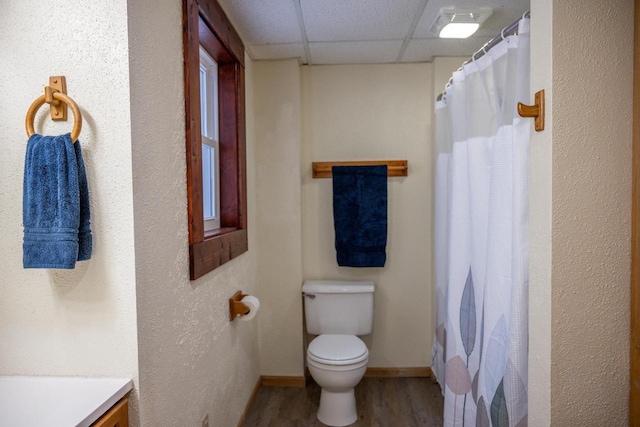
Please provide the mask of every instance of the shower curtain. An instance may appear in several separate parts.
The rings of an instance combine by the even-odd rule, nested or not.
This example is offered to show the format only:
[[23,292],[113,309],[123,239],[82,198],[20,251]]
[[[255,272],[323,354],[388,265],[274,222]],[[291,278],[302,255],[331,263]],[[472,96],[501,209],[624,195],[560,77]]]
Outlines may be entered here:
[[444,426],[486,427],[527,426],[528,340],[528,160],[530,121],[519,117],[516,107],[518,101],[529,103],[529,18],[519,21],[518,35],[507,37],[477,60],[469,62],[454,74],[442,100],[436,103],[436,151],[435,231],[437,328],[432,351],[432,367],[445,398]]

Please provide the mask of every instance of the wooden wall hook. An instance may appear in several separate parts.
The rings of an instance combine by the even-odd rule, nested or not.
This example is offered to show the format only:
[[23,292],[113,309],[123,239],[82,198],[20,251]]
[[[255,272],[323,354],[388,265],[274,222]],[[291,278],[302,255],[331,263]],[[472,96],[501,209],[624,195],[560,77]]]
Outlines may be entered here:
[[536,131],[540,131],[544,130],[545,103],[544,90],[539,90],[541,91],[536,92],[534,98],[534,105],[530,106],[519,102],[517,106],[518,112],[521,117],[531,117],[535,118],[534,122],[534,126]]
[[[68,108],[67,104],[54,99],[53,97],[53,93],[58,92],[67,95],[66,80],[65,76],[49,76],[49,86],[45,87],[45,102],[50,105],[50,116],[53,121],[66,121]],[[49,98],[47,98],[47,92],[49,92]]]
[[248,295],[243,293],[239,290],[229,299],[230,317],[230,321],[233,321],[236,317],[247,314],[250,310],[248,306],[241,302],[242,298]]

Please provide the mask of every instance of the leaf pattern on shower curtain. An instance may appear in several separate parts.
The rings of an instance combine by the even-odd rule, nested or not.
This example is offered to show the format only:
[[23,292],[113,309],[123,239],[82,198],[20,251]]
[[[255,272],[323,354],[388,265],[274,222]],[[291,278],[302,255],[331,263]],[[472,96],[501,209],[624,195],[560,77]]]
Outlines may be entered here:
[[441,344],[440,345],[444,346],[445,338],[445,334],[446,332],[444,323],[441,323],[436,329],[436,334],[437,342]]
[[482,312],[480,320],[481,324],[480,337],[479,360],[478,365],[479,367],[474,376],[472,386],[472,394],[474,402],[478,403],[478,398],[479,396],[478,389],[480,370],[480,366],[482,366],[483,355],[484,333],[484,327],[485,323],[484,318],[484,303],[482,307]]
[[[475,346],[476,334],[476,313],[475,294],[472,271],[470,265],[469,270],[463,291],[460,307],[460,330],[461,338],[467,359],[465,365],[468,369],[469,358]],[[465,426],[465,419],[467,395],[465,394],[463,405],[463,427]]]
[[515,427],[528,427],[528,416],[526,416],[520,420],[516,425]]
[[463,293],[460,308],[460,329],[461,337],[465,352],[468,358],[473,351],[475,345],[476,335],[476,312],[475,295],[472,272],[470,266]]
[[[455,336],[449,336],[449,332],[446,327],[442,330],[444,331],[443,342],[444,340],[443,347],[443,362],[445,365],[445,371],[446,369],[447,360],[451,357],[457,354],[456,341]],[[448,315],[446,318],[445,325],[452,325],[453,323]],[[445,376],[446,378],[446,371]]]
[[478,390],[479,374],[480,370],[478,368],[478,372],[477,370],[476,373],[473,378],[472,385],[472,395],[474,402],[478,403]]
[[482,311],[480,320],[481,324],[480,336],[479,361],[479,365],[481,366],[483,356],[484,336],[485,323],[484,318],[484,310],[485,308],[484,301],[483,299]]
[[505,373],[507,353],[507,331],[506,322],[503,315],[501,315],[488,340],[484,364],[484,379],[486,394],[484,395],[490,396],[494,394]]
[[[436,339],[438,343],[442,346],[441,356],[443,363],[446,363],[446,332],[445,325],[446,324],[442,323],[436,328]],[[437,357],[437,355],[434,356]]]
[[438,287],[436,294],[436,301],[437,305],[436,316],[437,321],[444,322],[446,317],[446,312],[445,308],[446,304],[445,294],[442,287]]
[[524,382],[511,358],[509,358],[507,364],[504,382],[504,394],[508,397],[507,406],[509,417],[513,422],[515,424],[520,425],[520,420],[525,419],[525,426],[528,408],[527,399],[527,390]]
[[465,363],[460,356],[455,356],[448,361],[445,366],[445,385],[456,395],[464,395],[470,391],[472,381],[469,372]]
[[491,427],[490,421],[487,413],[486,404],[482,396],[478,401],[477,408],[476,423],[476,427]]
[[503,381],[501,381],[497,389],[493,399],[491,403],[491,419],[493,427],[509,427],[509,419],[508,415],[507,408],[506,398],[505,398]]
[[443,328],[443,342],[442,344],[443,348],[442,355],[443,363],[445,363],[445,367],[446,369],[446,365],[447,345],[447,333],[446,328]]

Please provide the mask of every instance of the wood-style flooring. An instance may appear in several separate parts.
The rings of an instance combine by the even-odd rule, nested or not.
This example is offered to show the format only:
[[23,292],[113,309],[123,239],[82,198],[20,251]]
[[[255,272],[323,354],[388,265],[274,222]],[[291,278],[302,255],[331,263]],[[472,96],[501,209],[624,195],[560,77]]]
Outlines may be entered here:
[[[365,377],[355,388],[358,416],[358,420],[351,426],[392,427],[404,427],[443,426],[443,399],[439,387],[428,378],[393,378]],[[291,427],[324,426],[316,417],[320,396],[320,387],[311,379],[305,388],[287,387],[261,387],[246,417],[244,427]]]

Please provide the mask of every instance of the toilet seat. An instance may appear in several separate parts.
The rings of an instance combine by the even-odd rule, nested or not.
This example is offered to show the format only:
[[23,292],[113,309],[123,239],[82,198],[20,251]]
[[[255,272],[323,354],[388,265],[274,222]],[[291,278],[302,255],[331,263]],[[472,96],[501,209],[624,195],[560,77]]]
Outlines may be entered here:
[[309,344],[307,355],[309,360],[323,365],[340,366],[359,364],[359,363],[368,359],[368,350],[364,342],[355,335],[341,335],[325,334],[317,337]]

